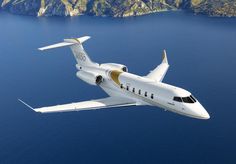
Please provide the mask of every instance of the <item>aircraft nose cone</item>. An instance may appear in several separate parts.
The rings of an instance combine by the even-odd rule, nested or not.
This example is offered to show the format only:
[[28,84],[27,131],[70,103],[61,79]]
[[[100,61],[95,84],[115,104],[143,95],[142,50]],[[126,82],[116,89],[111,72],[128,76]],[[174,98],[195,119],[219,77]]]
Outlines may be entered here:
[[209,119],[210,117],[210,116],[206,110],[204,108],[205,112],[201,115],[202,119]]
[[199,103],[197,104],[195,105],[197,105],[195,109],[195,112],[197,112],[197,114],[200,119],[209,119],[210,117],[210,116],[204,107]]

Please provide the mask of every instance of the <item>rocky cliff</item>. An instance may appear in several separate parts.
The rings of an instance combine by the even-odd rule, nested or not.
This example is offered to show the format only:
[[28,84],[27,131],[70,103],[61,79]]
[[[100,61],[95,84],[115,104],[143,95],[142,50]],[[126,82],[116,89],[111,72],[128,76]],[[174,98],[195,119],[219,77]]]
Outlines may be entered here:
[[19,14],[41,16],[75,16],[84,14],[88,15],[105,16],[120,17],[135,16],[147,14],[157,12],[171,10],[184,9],[188,9],[196,13],[200,13],[207,14],[213,16],[236,16],[236,0],[0,0],[1,9],[6,10],[12,13]]
[[236,16],[236,0],[191,0],[191,6],[190,6],[192,10],[196,13],[204,13],[211,16],[227,16],[231,17],[232,16]]
[[84,14],[100,16],[106,16],[121,17],[141,15],[166,10],[176,10],[179,6],[181,0],[1,0],[1,6],[4,10],[8,10],[12,13],[21,14],[31,15],[46,16],[74,16]]

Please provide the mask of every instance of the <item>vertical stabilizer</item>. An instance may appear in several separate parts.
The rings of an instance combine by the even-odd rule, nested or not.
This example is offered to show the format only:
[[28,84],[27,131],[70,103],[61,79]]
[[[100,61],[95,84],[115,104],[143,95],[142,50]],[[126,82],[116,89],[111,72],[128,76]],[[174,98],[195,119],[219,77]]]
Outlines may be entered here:
[[82,45],[82,43],[89,39],[90,38],[89,36],[85,36],[85,37],[69,39],[64,39],[64,42],[69,43],[75,43],[69,47],[71,48],[71,49],[77,62],[79,66],[93,66],[95,63],[92,62],[88,55],[85,51]]

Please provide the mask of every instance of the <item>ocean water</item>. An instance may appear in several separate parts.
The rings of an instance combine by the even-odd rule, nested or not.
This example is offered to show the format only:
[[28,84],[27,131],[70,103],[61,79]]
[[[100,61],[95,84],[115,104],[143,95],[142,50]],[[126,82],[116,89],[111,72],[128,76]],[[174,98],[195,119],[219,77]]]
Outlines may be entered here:
[[[97,164],[112,163],[116,164],[133,163],[137,164],[168,163],[197,163],[236,163],[236,109],[235,105],[236,89],[236,18],[211,18],[180,11],[178,12],[166,12],[157,14],[121,19],[82,16],[73,18],[58,17],[48,18],[38,18],[12,15],[1,12],[0,19],[0,164],[62,163]],[[153,107],[135,107],[64,113],[42,114],[36,113],[19,103],[16,99],[21,98],[34,107],[61,104],[105,97],[107,96],[100,88],[89,85],[76,78],[75,59],[68,48],[39,52],[36,48],[62,41],[65,38],[89,35],[93,37],[83,45],[93,61],[100,63],[107,62],[123,63],[128,66],[130,72],[141,75],[145,75],[160,63],[163,48],[167,50],[170,68],[165,78],[164,82],[184,88],[192,92],[199,100],[211,115],[211,120],[199,120],[185,117]]]

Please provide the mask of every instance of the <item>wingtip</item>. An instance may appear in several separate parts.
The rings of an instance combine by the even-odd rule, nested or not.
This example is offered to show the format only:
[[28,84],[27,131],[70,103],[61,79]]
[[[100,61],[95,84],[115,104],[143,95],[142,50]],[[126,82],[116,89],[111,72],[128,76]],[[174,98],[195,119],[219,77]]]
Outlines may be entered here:
[[84,37],[87,37],[89,39],[92,37],[88,35],[86,36]]
[[29,108],[35,111],[35,109],[26,103],[22,100],[18,98],[19,103],[20,102]]
[[38,48],[39,51],[43,51],[45,49],[41,48]]

